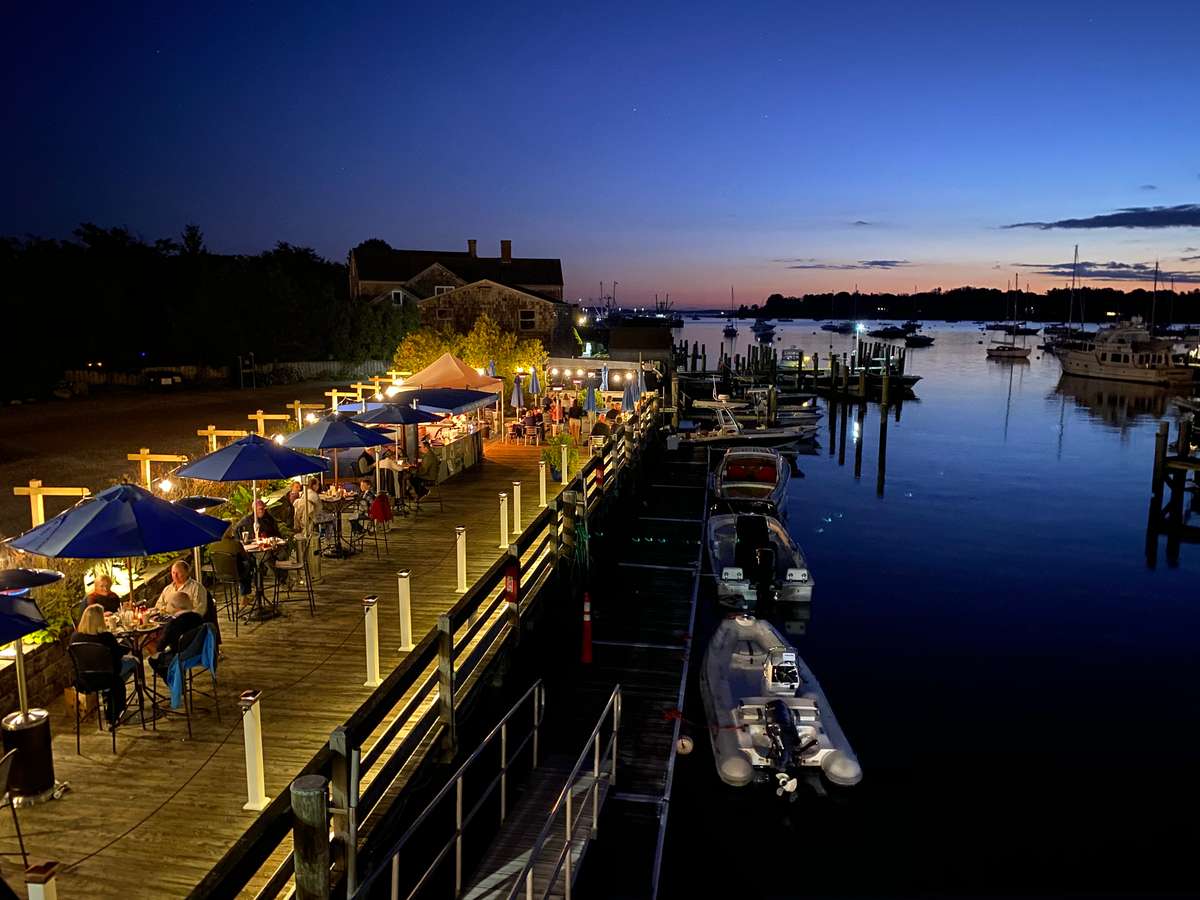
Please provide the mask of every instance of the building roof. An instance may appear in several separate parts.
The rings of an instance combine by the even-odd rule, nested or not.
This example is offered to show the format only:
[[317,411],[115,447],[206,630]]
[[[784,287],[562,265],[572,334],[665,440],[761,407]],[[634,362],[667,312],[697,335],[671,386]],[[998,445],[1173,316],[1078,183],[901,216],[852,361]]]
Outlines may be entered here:
[[353,249],[359,279],[363,281],[404,282],[413,278],[435,263],[440,264],[468,283],[486,279],[509,285],[563,285],[561,259],[513,257],[509,263],[497,257],[473,257],[466,251],[401,250],[368,245]]

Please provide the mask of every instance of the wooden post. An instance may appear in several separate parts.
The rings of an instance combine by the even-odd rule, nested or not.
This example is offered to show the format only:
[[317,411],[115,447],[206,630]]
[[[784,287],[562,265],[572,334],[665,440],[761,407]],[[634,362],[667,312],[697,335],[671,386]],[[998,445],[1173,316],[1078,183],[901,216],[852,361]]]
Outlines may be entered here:
[[699,351],[698,342],[693,341],[691,352],[690,369],[691,372],[697,372],[697,367],[698,355]]
[[272,421],[288,421],[292,417],[288,414],[267,414],[262,409],[258,409],[255,413],[247,416],[248,420],[257,421],[257,434],[260,436],[265,436],[265,422],[269,420]]
[[866,396],[867,376],[867,371],[865,367],[859,369],[859,381],[858,388],[859,398],[865,401]]
[[188,462],[188,457],[184,455],[162,454],[152,454],[148,448],[142,447],[138,453],[132,454],[127,454],[127,460],[140,462],[141,472],[144,485],[147,490],[152,490],[151,462]]
[[295,900],[327,900],[330,896],[329,781],[322,775],[299,776],[290,786],[290,797],[293,816],[293,849],[295,876]]
[[316,411],[325,409],[324,404],[306,403],[297,400],[286,405],[288,409],[292,409],[298,428],[304,428],[304,421],[305,411]]
[[1169,423],[1165,421],[1160,421],[1156,435],[1152,479],[1152,497],[1154,501],[1154,516],[1156,521],[1161,520],[1164,488],[1165,470],[1165,462],[1169,440]]
[[210,424],[206,429],[197,430],[196,435],[207,439],[208,452],[215,452],[218,448],[217,438],[222,437],[226,437],[239,438],[244,437],[249,433],[245,430],[227,429],[217,429],[214,425]]
[[701,344],[701,372],[707,372],[707,355],[706,344]]
[[[888,419],[886,406],[882,406],[880,410],[879,441],[877,455],[877,476],[876,491],[878,497],[884,497]],[[885,375],[885,386],[887,376]]]
[[882,417],[886,420],[886,408],[889,404],[890,375],[886,370],[882,376],[881,393],[881,405],[885,408],[882,412]]
[[671,424],[673,429],[677,430],[679,426],[679,381],[677,372],[672,371],[670,384],[672,415]]
[[45,523],[44,497],[53,496],[88,497],[91,493],[88,487],[44,487],[41,480],[30,480],[27,487],[18,487],[13,489],[14,496],[28,496],[30,500],[31,528]]
[[338,389],[332,389],[332,390],[324,392],[324,396],[331,398],[331,405],[334,412],[336,413],[342,399],[350,399],[354,397],[354,392],[350,391],[342,391]]

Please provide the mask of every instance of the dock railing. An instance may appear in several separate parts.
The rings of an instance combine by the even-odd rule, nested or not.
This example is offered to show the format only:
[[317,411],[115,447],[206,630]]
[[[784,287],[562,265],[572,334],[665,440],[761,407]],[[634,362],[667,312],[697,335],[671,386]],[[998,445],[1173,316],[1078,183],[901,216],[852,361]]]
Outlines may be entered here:
[[[585,461],[553,503],[547,506],[402,660],[349,718],[331,733],[328,745],[321,748],[298,775],[322,775],[331,781],[331,857],[338,877],[344,877],[348,896],[358,888],[357,865],[360,832],[398,779],[433,749],[448,759],[456,752],[456,714],[483,672],[484,664],[520,633],[521,620],[551,586],[557,569],[574,557],[574,520],[581,507],[585,522],[597,512],[605,496],[618,488],[631,462],[638,458],[653,434],[659,403],[656,395],[646,394],[632,417]],[[254,896],[266,900],[289,893],[295,869],[291,845],[292,816],[289,787],[285,787],[191,892],[190,898],[236,898],[253,882],[266,879]],[[567,512],[565,497],[573,495],[584,500]],[[282,859],[268,872],[264,870],[282,852]]]
[[[560,874],[564,875],[563,892],[566,900],[571,898],[573,877],[571,854],[577,840],[587,841],[595,836],[599,815],[601,778],[607,776],[610,787],[616,784],[616,762],[621,713],[621,688],[618,683],[614,688],[561,792],[547,814],[546,820],[529,853],[527,860],[506,897],[513,900],[523,895],[528,900],[538,897],[547,898],[557,883]],[[534,868],[553,831],[560,809],[563,813],[563,847],[555,859],[551,874],[544,885],[536,885]],[[576,839],[576,830],[590,800],[592,808],[591,829],[580,839]],[[581,779],[591,776],[584,801],[576,811],[573,799],[574,792]],[[608,739],[602,743],[602,732],[606,722],[611,722]]]
[[[400,854],[453,790],[455,795],[454,833],[436,851],[431,861],[405,896],[410,898],[416,895],[445,860],[450,851],[454,850],[455,894],[461,894],[463,883],[464,832],[498,789],[500,822],[506,818],[508,810],[508,778],[511,765],[529,747],[529,771],[537,768],[539,731],[544,715],[544,686],[539,678],[512,707],[457,770],[402,835],[378,857],[379,862],[348,897],[353,900],[370,896],[371,888],[385,872],[390,872],[390,899],[397,900],[401,896],[400,875]],[[464,809],[464,778],[498,737],[500,746],[499,765],[497,774],[485,784],[470,809]],[[519,739],[515,746],[510,742],[510,724],[519,714],[528,725],[528,731],[516,723]]]

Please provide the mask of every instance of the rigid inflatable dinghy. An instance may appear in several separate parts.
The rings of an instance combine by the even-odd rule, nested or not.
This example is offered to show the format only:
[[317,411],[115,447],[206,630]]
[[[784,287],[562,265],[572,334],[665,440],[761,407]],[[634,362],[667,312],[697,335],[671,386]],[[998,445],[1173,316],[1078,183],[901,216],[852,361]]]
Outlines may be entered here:
[[767,621],[743,615],[724,620],[713,635],[701,670],[700,681],[716,766],[721,779],[732,786],[773,782],[778,795],[794,797],[803,768],[817,768],[833,785],[856,785],[862,778],[861,768],[836,719],[817,679],[795,650]]

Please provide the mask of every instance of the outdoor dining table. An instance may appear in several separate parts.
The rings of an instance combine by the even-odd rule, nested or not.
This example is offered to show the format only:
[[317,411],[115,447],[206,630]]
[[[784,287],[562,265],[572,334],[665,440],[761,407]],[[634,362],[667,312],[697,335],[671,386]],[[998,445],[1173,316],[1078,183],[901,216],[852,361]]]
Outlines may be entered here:
[[243,550],[253,559],[255,591],[254,601],[250,608],[241,614],[244,621],[265,621],[281,615],[278,609],[268,604],[265,592],[263,572],[267,565],[267,557],[287,543],[282,538],[262,537],[254,541],[243,542]]
[[351,556],[354,552],[348,543],[343,540],[342,516],[346,509],[359,501],[360,495],[356,493],[328,493],[319,495],[324,508],[333,515],[333,520],[335,535],[335,546],[327,555],[336,558],[343,558]]

